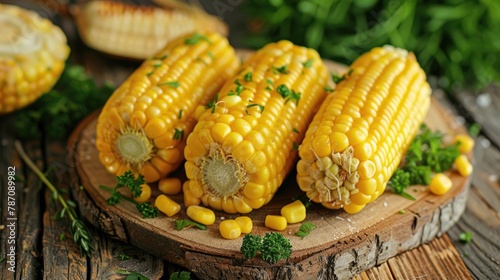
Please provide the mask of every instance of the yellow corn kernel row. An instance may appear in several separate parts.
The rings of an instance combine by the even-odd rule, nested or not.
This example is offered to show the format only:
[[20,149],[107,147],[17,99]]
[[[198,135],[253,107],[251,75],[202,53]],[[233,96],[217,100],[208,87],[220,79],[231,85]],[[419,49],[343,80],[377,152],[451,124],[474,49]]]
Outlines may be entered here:
[[350,67],[350,71],[336,87],[334,92],[328,96],[315,116],[306,133],[305,138],[299,149],[300,160],[297,165],[297,180],[300,187],[312,201],[323,204],[327,208],[337,209],[342,208],[349,213],[356,213],[383,193],[388,181],[399,164],[410,142],[417,132],[430,106],[430,87],[426,80],[426,76],[413,55],[403,50],[388,46],[380,48],[376,48],[358,58]]
[[146,182],[154,182],[164,177],[179,166],[184,161],[183,154],[186,139],[196,123],[193,113],[198,105],[208,103],[214,96],[229,76],[233,75],[239,63],[233,48],[229,44],[226,38],[216,33],[195,33],[180,37],[169,44],[153,58],[147,60],[114,92],[105,105],[98,119],[96,142],[101,162],[109,173],[119,175],[128,170],[144,175]]
[[28,105],[33,102],[40,96],[51,89],[59,78],[64,68],[64,63],[70,52],[66,37],[60,28],[54,25],[47,19],[41,17],[36,13],[15,6],[0,4],[0,114],[8,113]]
[[138,6],[119,2],[105,1],[91,1],[84,6],[82,10],[74,11],[78,29],[83,41],[89,46],[100,51],[117,56],[138,59],[150,58],[158,52],[168,43],[180,36],[199,30],[215,31],[227,36],[227,26],[217,18],[209,15],[200,10],[188,9],[166,8],[147,6]]
[[228,81],[218,95],[218,99],[211,102],[208,107],[199,109],[199,121],[188,138],[184,152],[186,159],[185,168],[191,194],[200,199],[204,205],[230,213],[247,213],[268,203],[291,169],[297,154],[295,147],[302,139],[306,128],[314,112],[326,95],[323,89],[327,82],[328,71],[315,50],[293,45],[287,41],[281,41],[266,46],[252,55],[240,68],[237,75]]

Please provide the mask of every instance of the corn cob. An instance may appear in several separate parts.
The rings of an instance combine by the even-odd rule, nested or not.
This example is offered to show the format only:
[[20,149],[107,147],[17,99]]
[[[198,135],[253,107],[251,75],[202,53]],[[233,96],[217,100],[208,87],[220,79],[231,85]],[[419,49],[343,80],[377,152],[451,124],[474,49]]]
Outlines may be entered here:
[[218,19],[195,9],[165,8],[149,6],[137,6],[118,2],[106,1],[91,1],[81,9],[73,9],[76,19],[78,29],[83,41],[89,46],[97,50],[116,56],[134,59],[143,59],[150,58],[176,37],[199,30],[214,31],[227,36],[227,27]]
[[297,164],[297,180],[300,187],[311,200],[333,209],[343,208],[347,213],[356,213],[383,193],[388,181],[399,164],[412,139],[415,135],[430,106],[430,87],[426,80],[426,76],[413,55],[403,50],[387,46],[382,48],[376,48],[360,57],[351,65],[349,74],[344,75],[345,79],[338,84],[334,92],[328,96],[308,128],[304,140],[299,149],[300,160]]
[[106,103],[98,119],[96,144],[99,151],[100,160],[110,173],[119,175],[130,169],[145,176],[146,182],[155,182],[177,168],[182,162],[186,136],[190,133],[196,122],[193,114],[196,107],[201,103],[206,104],[220,88],[228,77],[234,74],[239,62],[232,47],[228,43],[226,38],[216,33],[192,33],[179,38],[169,44],[153,58],[145,61],[113,94]]
[[52,24],[49,20],[42,18],[36,13],[14,6],[0,4],[0,114],[8,113],[32,103],[40,96],[50,90],[58,79],[64,67],[64,62],[69,54],[69,48],[66,42],[66,37],[60,28]]
[[296,147],[303,137],[306,128],[315,110],[326,95],[322,90],[328,81],[328,71],[316,51],[294,45],[288,41],[281,41],[266,46],[252,55],[240,68],[238,74],[232,79],[228,80],[216,99],[199,113],[199,121],[188,138],[185,153],[186,160],[185,169],[189,184],[190,194],[200,199],[207,206],[230,213],[247,213],[264,205],[269,202],[292,167],[297,154]]

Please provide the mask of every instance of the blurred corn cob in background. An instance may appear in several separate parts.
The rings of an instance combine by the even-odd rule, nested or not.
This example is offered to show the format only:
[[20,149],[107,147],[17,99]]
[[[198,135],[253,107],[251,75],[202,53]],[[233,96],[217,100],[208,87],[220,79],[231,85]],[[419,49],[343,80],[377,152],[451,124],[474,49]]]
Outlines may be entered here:
[[296,147],[303,137],[305,130],[315,111],[326,95],[323,89],[328,81],[328,70],[315,50],[294,45],[288,41],[281,41],[266,46],[249,57],[240,68],[236,76],[228,80],[216,99],[212,100],[206,108],[202,108],[198,122],[189,137],[184,151],[186,159],[185,168],[189,187],[184,192],[184,196],[190,196],[213,208],[231,213],[247,213],[264,205],[269,202],[293,166],[297,153]]
[[77,27],[80,35],[85,44],[95,49],[114,56],[141,60],[151,57],[158,52],[168,43],[179,36],[198,30],[214,31],[226,36],[229,28],[217,18],[206,13],[200,8],[181,3],[174,0],[162,0],[158,3],[164,7],[142,6],[110,1],[91,1],[80,7],[75,5],[71,10],[76,19]]
[[14,6],[0,4],[0,114],[8,113],[34,102],[37,98],[51,89],[61,74],[70,51],[65,35],[60,28],[54,25],[48,20],[41,17],[34,12]]
[[234,72],[239,64],[234,50],[229,44],[226,38],[214,32],[208,33],[193,33],[177,38],[152,58],[145,61],[113,94],[108,100],[101,113],[98,120],[96,145],[98,149],[101,162],[110,173],[120,175],[130,169],[145,176],[146,182],[154,182],[165,176],[178,167],[184,159],[183,152],[187,136],[192,130],[196,122],[194,112],[198,105],[207,103]]
[[426,75],[419,65],[414,55],[404,50],[387,46],[382,48],[376,48],[358,58],[350,67],[350,71],[336,87],[334,92],[328,96],[313,120],[299,149],[300,160],[297,165],[297,180],[300,187],[311,200],[333,209],[344,208],[347,213],[356,213],[383,193],[390,178],[398,166],[410,143],[417,132],[430,106],[430,87],[426,80]]

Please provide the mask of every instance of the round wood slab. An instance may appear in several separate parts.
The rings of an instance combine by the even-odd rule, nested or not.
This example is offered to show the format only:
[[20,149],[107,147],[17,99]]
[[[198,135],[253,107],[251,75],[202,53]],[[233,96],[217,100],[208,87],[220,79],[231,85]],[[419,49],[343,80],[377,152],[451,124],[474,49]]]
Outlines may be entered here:
[[[341,210],[328,210],[319,205],[313,205],[307,211],[307,220],[318,226],[304,240],[294,235],[301,224],[290,225],[282,233],[291,240],[293,252],[290,258],[272,265],[258,258],[245,260],[240,252],[242,237],[235,240],[225,240],[219,235],[218,224],[224,219],[232,219],[239,215],[216,211],[217,221],[205,231],[194,228],[187,228],[180,231],[175,230],[175,219],[187,218],[181,194],[171,197],[183,206],[180,213],[170,218],[162,214],[158,218],[143,219],[133,204],[125,201],[115,206],[107,205],[109,193],[101,189],[99,185],[115,186],[116,178],[107,173],[99,161],[98,152],[95,146],[95,134],[98,112],[83,121],[76,129],[69,141],[70,159],[74,168],[73,176],[74,184],[73,193],[76,197],[82,214],[95,226],[107,235],[134,245],[154,255],[187,268],[203,279],[334,279],[344,279],[384,262],[397,254],[416,247],[442,234],[456,222],[464,211],[470,178],[461,176],[454,171],[447,172],[453,182],[453,188],[443,196],[432,195],[424,186],[413,186],[407,191],[417,199],[412,201],[387,191],[373,203],[366,206],[360,213],[350,215]],[[270,230],[264,227],[265,216],[269,214],[279,214],[281,207],[291,202],[294,195],[302,193],[295,181],[295,170],[293,170],[269,204],[248,214],[254,222],[253,234],[262,235]],[[466,130],[433,98],[430,110],[424,122],[433,130],[439,129],[446,135],[445,140]],[[340,72],[345,68],[329,63],[332,72]],[[182,169],[172,176],[184,177]]]

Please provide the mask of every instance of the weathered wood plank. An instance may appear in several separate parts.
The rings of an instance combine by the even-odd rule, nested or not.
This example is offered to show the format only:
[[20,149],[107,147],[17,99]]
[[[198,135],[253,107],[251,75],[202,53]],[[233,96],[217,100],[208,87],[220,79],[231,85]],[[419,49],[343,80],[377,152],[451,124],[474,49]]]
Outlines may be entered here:
[[468,91],[461,91],[457,92],[452,96],[457,103],[456,105],[461,109],[463,113],[472,118],[474,122],[479,123],[482,127],[482,131],[494,144],[498,148],[500,148],[500,87],[498,86],[491,85],[479,94],[473,94]]
[[[478,155],[483,155],[480,159],[475,162],[474,171],[470,193],[465,212],[457,224],[449,232],[450,237],[453,241],[453,244],[462,257],[465,264],[475,279],[500,279],[500,183],[499,179],[500,169],[500,151],[492,146],[486,148],[480,144],[484,141],[478,140],[475,149]],[[472,242],[468,244],[464,244],[459,241],[460,234],[468,231],[472,233]]]

